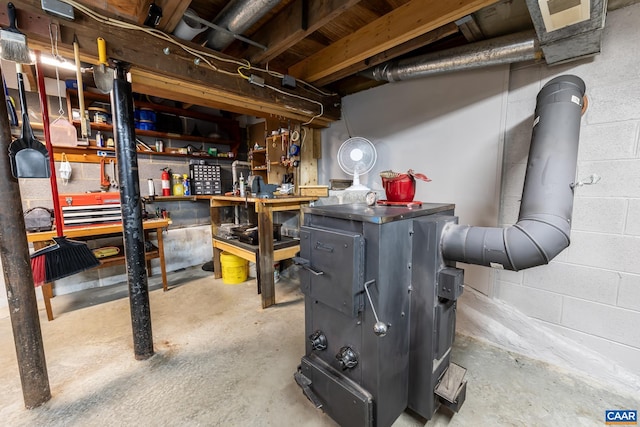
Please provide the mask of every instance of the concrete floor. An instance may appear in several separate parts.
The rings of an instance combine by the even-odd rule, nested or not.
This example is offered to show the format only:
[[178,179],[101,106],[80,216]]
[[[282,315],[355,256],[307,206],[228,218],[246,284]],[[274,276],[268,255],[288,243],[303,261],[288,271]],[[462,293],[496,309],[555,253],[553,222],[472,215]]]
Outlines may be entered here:
[[[52,399],[41,407],[31,410],[24,409],[9,317],[0,320],[0,419],[5,426],[335,426],[332,420],[310,404],[292,378],[304,350],[304,314],[303,297],[296,282],[285,277],[276,285],[278,305],[262,311],[253,279],[238,285],[226,285],[200,269],[191,269],[170,275],[171,290],[165,293],[152,281],[151,302],[155,355],[147,361],[135,361],[133,355],[128,298],[94,304],[98,301],[126,295],[126,286],[92,290],[58,297],[52,300],[56,319],[48,323],[43,309],[40,313]],[[468,369],[467,400],[458,414],[439,413],[429,422],[404,412],[393,426],[429,426],[602,426],[606,409],[640,409],[640,400],[582,380],[543,363],[493,347],[467,336],[457,335],[452,359]]]

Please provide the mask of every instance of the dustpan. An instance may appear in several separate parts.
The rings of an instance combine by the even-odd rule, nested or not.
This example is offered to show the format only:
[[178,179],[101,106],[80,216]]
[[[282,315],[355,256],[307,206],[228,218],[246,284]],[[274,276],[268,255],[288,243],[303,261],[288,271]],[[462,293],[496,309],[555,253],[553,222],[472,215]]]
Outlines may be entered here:
[[65,117],[60,116],[50,124],[50,135],[52,144],[58,146],[70,146],[74,147],[78,144],[77,137],[77,130]]
[[20,64],[16,64],[18,83],[22,114],[22,127],[21,136],[12,142],[9,147],[9,152],[12,175],[17,178],[49,178],[51,174],[49,155],[47,148],[35,137],[29,119],[27,111],[26,94],[22,72],[22,68]]

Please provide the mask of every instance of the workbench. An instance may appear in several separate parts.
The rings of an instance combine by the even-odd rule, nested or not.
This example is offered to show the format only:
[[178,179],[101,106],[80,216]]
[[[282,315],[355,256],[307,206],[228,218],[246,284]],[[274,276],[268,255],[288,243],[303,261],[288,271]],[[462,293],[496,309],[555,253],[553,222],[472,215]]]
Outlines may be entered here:
[[[143,225],[145,240],[148,240],[148,236],[150,232],[155,232],[157,237],[157,250],[145,252],[146,265],[148,277],[152,275],[151,270],[151,259],[159,258],[164,292],[168,290],[166,271],[166,267],[163,242],[163,229],[169,226],[170,219],[153,219],[143,221]],[[71,228],[64,229],[64,236],[70,239],[95,239],[112,235],[122,234],[123,230],[122,223],[117,224]],[[52,238],[57,236],[56,231],[46,231],[44,232],[37,232],[27,233],[27,240],[32,243],[36,251],[53,243]],[[50,321],[54,319],[50,299],[54,297],[53,290],[53,283],[45,283],[42,287],[42,292],[48,320]],[[117,265],[125,264],[126,260],[124,254],[120,255],[112,256],[100,259],[100,264],[97,268],[102,268]]]
[[[295,211],[299,213],[298,222],[302,223],[302,208],[309,205],[309,203],[318,199],[317,197],[284,196],[272,198],[240,197],[236,196],[207,196],[210,198],[214,273],[215,278],[221,278],[220,252],[224,251],[256,263],[257,282],[262,301],[262,307],[266,308],[275,304],[275,286],[273,270],[275,262],[291,258],[299,251],[299,243],[287,241],[274,243],[273,234],[273,212],[284,211]],[[219,208],[231,206],[244,206],[252,205],[258,216],[258,246],[249,245],[233,240],[226,240],[217,237],[217,229],[220,222]]]

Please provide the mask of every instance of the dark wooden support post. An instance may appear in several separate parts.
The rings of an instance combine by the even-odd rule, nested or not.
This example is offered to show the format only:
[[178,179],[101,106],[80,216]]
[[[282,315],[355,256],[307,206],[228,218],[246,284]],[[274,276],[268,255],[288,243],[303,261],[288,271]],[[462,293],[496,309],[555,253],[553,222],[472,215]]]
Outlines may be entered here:
[[275,288],[273,268],[274,263],[273,246],[273,214],[271,209],[264,203],[257,201],[258,211],[258,231],[259,247],[258,258],[256,264],[259,265],[257,272],[259,279],[261,296],[262,298],[262,307],[266,308],[275,304]]
[[2,199],[0,206],[0,258],[2,263],[9,310],[12,326],[25,407],[29,409],[37,407],[48,401],[51,397],[36,297],[31,267],[19,185],[17,180],[12,176],[8,151],[11,140],[11,134],[4,91],[0,91],[0,181],[0,192]]
[[145,258],[144,233],[142,221],[142,213],[135,134],[132,90],[131,85],[126,78],[126,67],[122,64],[118,64],[117,74],[111,94],[111,101],[114,117],[116,152],[118,167],[118,174],[121,185],[120,197],[123,222],[123,232],[131,314],[135,357],[138,360],[145,360],[154,355],[149,298],[148,282]]

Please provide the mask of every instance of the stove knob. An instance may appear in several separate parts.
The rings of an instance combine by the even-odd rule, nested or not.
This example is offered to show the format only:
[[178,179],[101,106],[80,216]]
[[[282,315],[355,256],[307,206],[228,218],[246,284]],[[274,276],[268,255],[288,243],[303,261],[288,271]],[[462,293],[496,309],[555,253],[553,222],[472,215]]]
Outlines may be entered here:
[[336,356],[336,358],[339,362],[341,369],[343,370],[355,368],[358,363],[357,354],[349,347],[344,345]]
[[325,350],[327,347],[327,339],[325,335],[319,329],[309,336],[309,338],[310,342],[313,349],[316,350],[320,350],[318,351]]

